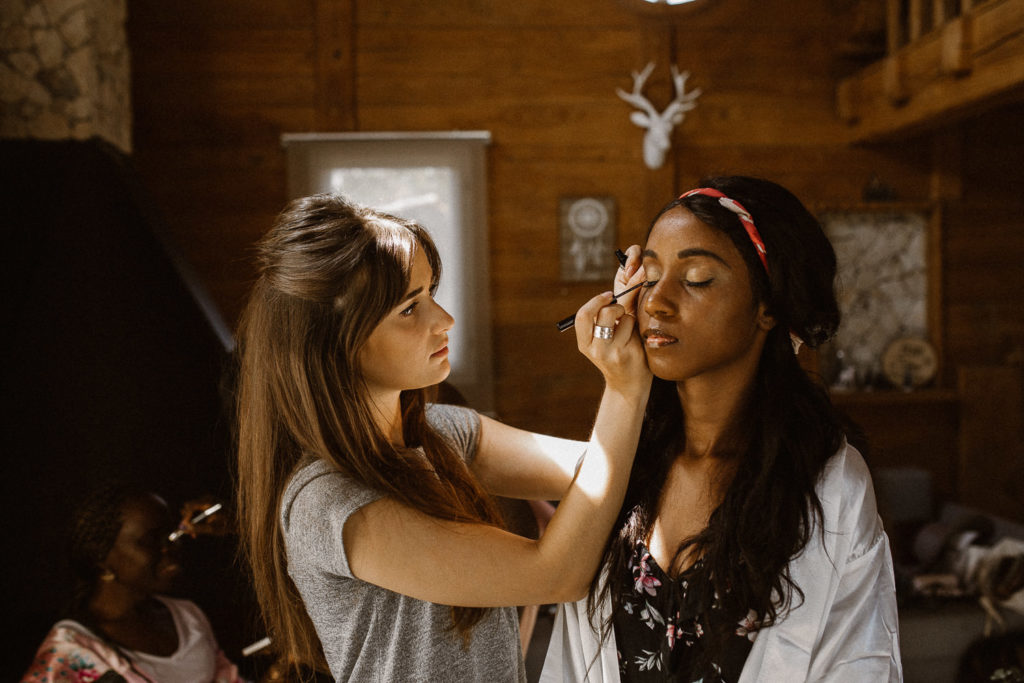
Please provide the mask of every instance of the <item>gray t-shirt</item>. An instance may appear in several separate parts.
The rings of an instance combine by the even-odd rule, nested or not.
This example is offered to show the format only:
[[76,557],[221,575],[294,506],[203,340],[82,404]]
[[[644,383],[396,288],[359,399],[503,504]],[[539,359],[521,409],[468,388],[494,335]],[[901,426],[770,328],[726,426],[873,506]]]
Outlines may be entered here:
[[[287,552],[289,573],[298,590],[321,641],[331,673],[337,681],[381,681],[526,682],[516,611],[513,607],[493,609],[473,630],[470,645],[465,649],[457,632],[451,629],[451,608],[404,596],[353,577],[344,549],[342,533],[346,520],[358,509],[380,498],[381,494],[347,478],[321,459],[303,462],[289,481],[282,498],[280,516]],[[480,428],[479,416],[472,410],[452,406],[432,405],[427,408],[427,420],[469,463],[476,454]],[[403,563],[401,555],[392,560]]]

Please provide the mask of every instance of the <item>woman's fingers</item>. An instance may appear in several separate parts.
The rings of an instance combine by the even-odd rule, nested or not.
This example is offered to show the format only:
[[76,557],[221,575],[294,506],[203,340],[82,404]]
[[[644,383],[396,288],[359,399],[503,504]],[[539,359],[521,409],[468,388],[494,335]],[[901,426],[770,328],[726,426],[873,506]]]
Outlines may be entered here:
[[[625,285],[633,279],[633,277],[641,265],[641,248],[637,245],[632,245],[625,250],[626,260],[624,264],[620,266],[616,274],[615,283],[621,285]],[[620,291],[617,287],[615,291]]]
[[629,339],[633,336],[633,332],[636,326],[636,321],[635,316],[625,311],[618,321],[618,327],[617,334],[621,334],[625,338]]
[[609,304],[612,300],[611,292],[606,292],[596,296],[581,306],[576,315],[574,329],[577,337],[577,341],[581,348],[584,344],[588,343],[593,333],[593,329],[597,316],[598,311],[604,306]]
[[612,295],[607,292],[593,298],[579,310],[576,320],[576,332],[579,349],[597,366],[609,383],[622,384],[641,379],[648,372],[642,346],[635,332],[635,320],[621,304],[612,301]]
[[625,252],[627,256],[627,260],[625,270],[628,278],[632,277],[640,266],[642,261],[642,248],[638,245],[634,244],[627,248]]
[[[631,245],[625,252],[627,257],[625,265],[619,268],[616,274],[614,292],[623,292],[646,279],[642,263],[642,251],[639,245]],[[640,290],[634,290],[617,298],[624,307],[626,312],[635,313],[637,298]]]
[[[607,341],[613,337],[615,321],[622,315],[623,310],[621,305],[613,303],[612,292],[606,292],[596,296],[582,306],[576,315],[575,328],[579,348],[583,350],[588,347],[592,341]],[[606,331],[609,327],[613,328],[611,333]]]
[[[619,320],[625,312],[624,307],[618,303],[612,303],[602,307],[598,312],[596,318],[596,325],[606,329],[609,328],[615,328]],[[595,331],[594,337],[600,338]]]

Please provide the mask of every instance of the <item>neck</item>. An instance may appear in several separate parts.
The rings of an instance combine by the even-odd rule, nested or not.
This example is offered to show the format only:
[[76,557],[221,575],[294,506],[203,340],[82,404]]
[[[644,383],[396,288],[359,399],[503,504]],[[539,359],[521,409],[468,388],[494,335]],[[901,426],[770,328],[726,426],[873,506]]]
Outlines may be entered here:
[[756,364],[731,367],[718,372],[706,374],[677,383],[677,390],[685,420],[685,448],[683,456],[691,460],[701,460],[728,453],[735,422],[752,390]]
[[101,624],[126,620],[139,615],[143,606],[150,596],[113,584],[102,584],[90,601],[88,608],[91,615]]
[[388,439],[391,444],[399,447],[404,446],[404,435],[402,429],[402,422],[400,392],[389,392],[370,396],[370,403],[373,409],[377,426]]

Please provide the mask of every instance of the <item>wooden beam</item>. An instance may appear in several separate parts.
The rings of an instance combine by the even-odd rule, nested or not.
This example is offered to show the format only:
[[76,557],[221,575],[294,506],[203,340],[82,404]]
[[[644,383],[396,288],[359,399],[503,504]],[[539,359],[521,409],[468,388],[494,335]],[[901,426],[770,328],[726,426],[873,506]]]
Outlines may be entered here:
[[958,77],[966,76],[971,70],[972,59],[970,41],[970,35],[971,15],[951,20],[942,27],[941,39],[942,47],[940,68],[942,73]]
[[885,58],[883,64],[883,79],[882,84],[886,99],[892,107],[899,108],[906,104],[910,97],[904,76],[903,55],[898,53]]
[[318,131],[352,131],[358,129],[356,101],[355,36],[355,0],[314,0],[315,10],[314,32],[316,69],[315,101],[316,125]]
[[911,44],[923,35],[923,4],[922,0],[909,0],[908,21],[909,28],[908,33],[908,40]]
[[886,9],[887,41],[887,53],[892,56],[899,50],[903,43],[903,24],[901,20],[901,0],[887,0]]
[[932,31],[840,83],[836,93],[836,112],[848,124],[851,142],[879,140],[913,131],[941,126],[1007,101],[1024,98],[1024,8],[1024,0],[990,0],[975,7],[966,15],[948,22],[939,30]]

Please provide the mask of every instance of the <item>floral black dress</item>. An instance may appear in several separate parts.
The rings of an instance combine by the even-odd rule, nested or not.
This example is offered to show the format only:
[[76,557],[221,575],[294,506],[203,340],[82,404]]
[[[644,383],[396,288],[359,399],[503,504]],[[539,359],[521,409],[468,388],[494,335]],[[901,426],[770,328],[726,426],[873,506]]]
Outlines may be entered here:
[[[690,583],[700,566],[700,561],[672,580],[655,562],[644,543],[639,541],[629,562],[633,579],[622,586],[621,607],[613,617],[613,622],[621,679],[624,683],[656,681],[677,681],[683,683],[735,683],[739,678],[756,634],[758,616],[752,611],[736,624],[736,638],[730,639],[722,656],[712,663],[714,677],[704,678],[698,670],[709,615],[698,613],[702,598],[712,586]],[[710,616],[715,619],[714,604]]]

